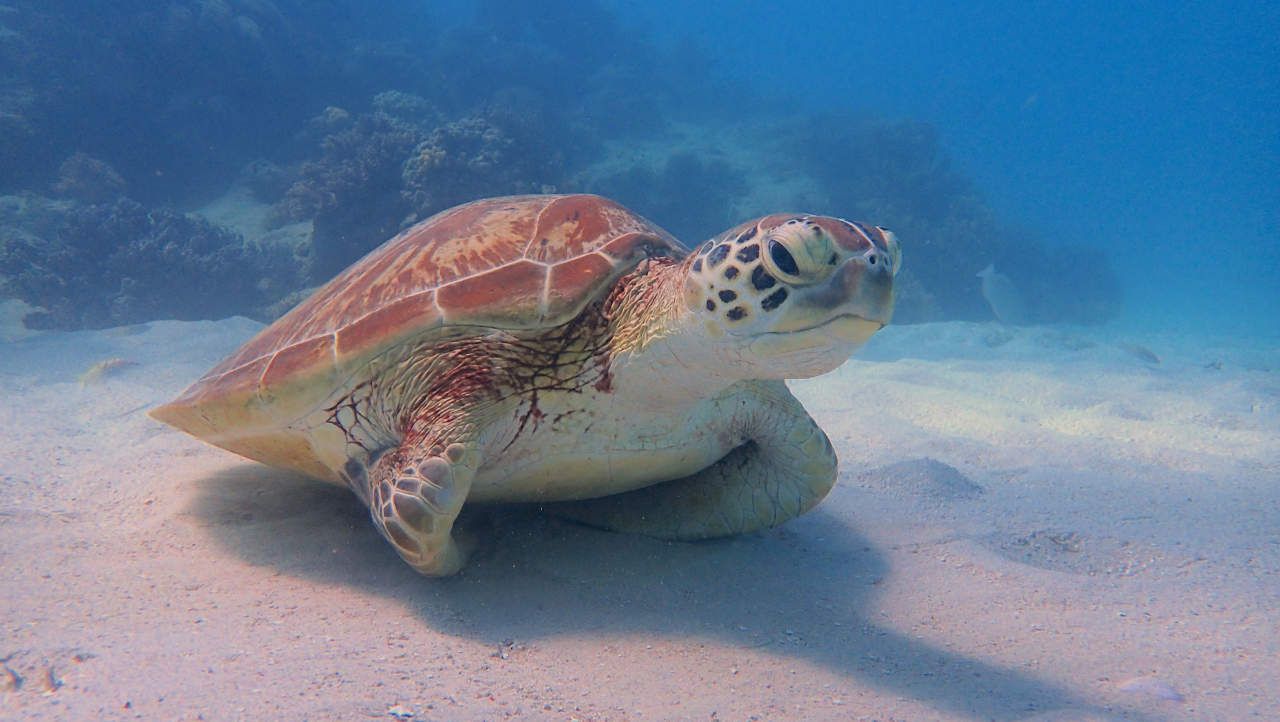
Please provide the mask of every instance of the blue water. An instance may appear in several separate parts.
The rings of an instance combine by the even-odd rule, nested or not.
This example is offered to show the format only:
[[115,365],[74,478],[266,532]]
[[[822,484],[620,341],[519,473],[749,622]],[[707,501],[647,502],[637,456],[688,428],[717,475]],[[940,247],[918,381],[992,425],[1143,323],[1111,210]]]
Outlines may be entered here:
[[[597,173],[607,148],[662,145],[674,124],[693,124],[711,138],[747,121],[773,123],[792,140],[773,160],[818,179],[814,195],[795,198],[801,209],[854,215],[872,188],[847,184],[836,159],[846,138],[820,130],[860,123],[915,123],[905,159],[939,158],[939,175],[899,178],[886,216],[866,220],[905,227],[906,265],[938,299],[936,307],[900,302],[900,321],[989,319],[972,275],[992,261],[1035,296],[1039,320],[1270,337],[1280,335],[1280,10],[1274,3],[894,3],[601,0],[597,2],[486,0],[384,3],[174,2],[162,10],[138,0],[18,0],[0,8],[0,197],[27,194],[76,202],[70,208],[0,213],[0,229],[30,245],[0,254],[0,293],[52,311],[38,325],[67,328],[131,323],[166,314],[164,283],[213,265],[225,277],[245,266],[264,276],[239,303],[207,304],[208,294],[168,304],[178,318],[238,314],[269,321],[289,292],[323,281],[409,220],[476,197],[551,188],[611,194],[695,243],[738,219],[728,211],[760,181],[710,155],[675,151],[666,167]],[[176,217],[137,228],[156,209],[197,210],[243,178],[251,163],[271,170],[252,177],[278,223],[317,218],[315,265],[249,255],[230,263],[218,252],[232,231],[182,225]],[[465,149],[451,174],[401,181],[401,167],[416,144],[453,120],[480,116],[505,132],[497,161],[465,157]],[[202,238],[176,267],[157,260],[142,240],[166,235]],[[387,121],[374,98],[383,91],[407,92],[422,102],[402,120]],[[957,202],[970,214],[941,235],[943,209]],[[796,127],[819,115],[811,158]],[[1086,311],[1055,312],[1052,306],[1078,290]],[[894,164],[865,149],[843,159],[853,177],[863,157]],[[349,123],[372,123],[344,145],[332,141]],[[399,140],[378,134],[376,122],[398,124]],[[345,114],[336,124],[317,123],[327,107]],[[70,171],[64,163],[75,153],[93,160]],[[95,278],[102,266],[120,277]],[[109,206],[123,196],[138,206]],[[76,252],[47,255],[60,244]]]
[[798,113],[834,105],[868,109],[886,116],[924,119],[937,125],[951,154],[1001,212],[1041,230],[1053,241],[1083,241],[1111,253],[1126,288],[1125,323],[1275,336],[1280,327],[1280,4],[1239,2],[1091,2],[887,3],[793,2],[781,11],[777,3],[716,0],[691,4],[617,0],[626,17],[669,38],[689,35],[712,47],[717,71],[768,91],[786,92]]

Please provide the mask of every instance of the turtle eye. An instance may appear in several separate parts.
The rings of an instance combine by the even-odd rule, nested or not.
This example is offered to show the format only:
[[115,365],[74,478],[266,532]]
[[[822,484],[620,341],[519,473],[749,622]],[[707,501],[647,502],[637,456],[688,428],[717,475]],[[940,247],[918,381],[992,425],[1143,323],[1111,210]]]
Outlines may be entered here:
[[786,276],[797,277],[799,273],[798,265],[794,257],[784,244],[775,239],[771,239],[768,244],[768,251],[770,260],[777,271]]

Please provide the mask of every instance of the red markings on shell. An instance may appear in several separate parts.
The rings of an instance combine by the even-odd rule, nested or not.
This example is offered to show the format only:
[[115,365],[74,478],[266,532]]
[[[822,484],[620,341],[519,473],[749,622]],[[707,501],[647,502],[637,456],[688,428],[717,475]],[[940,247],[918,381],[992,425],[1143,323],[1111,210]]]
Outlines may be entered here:
[[535,312],[541,301],[548,269],[544,266],[525,259],[514,263],[496,268],[441,287],[437,293],[437,302],[450,322],[467,320],[498,323],[504,320],[510,324],[521,325],[521,320]]
[[388,335],[398,335],[417,328],[428,328],[440,322],[439,313],[436,306],[434,290],[408,296],[380,308],[337,331],[335,349],[339,361],[375,344]]
[[601,255],[592,253],[557,265],[550,269],[548,281],[545,314],[556,317],[563,315],[593,288],[600,286],[616,269],[615,265]]

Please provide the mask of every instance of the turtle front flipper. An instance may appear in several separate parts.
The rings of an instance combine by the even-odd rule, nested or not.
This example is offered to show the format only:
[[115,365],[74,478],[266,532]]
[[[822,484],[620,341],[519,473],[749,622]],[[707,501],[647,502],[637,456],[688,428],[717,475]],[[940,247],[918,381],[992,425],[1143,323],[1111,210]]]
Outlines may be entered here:
[[747,440],[714,464],[692,475],[621,494],[592,500],[549,506],[551,512],[592,526],[667,539],[692,540],[729,536],[777,526],[811,509],[830,491],[837,477],[837,458],[829,439],[782,382],[752,382],[744,416],[733,421]]
[[414,445],[404,444],[383,454],[372,466],[368,474],[351,481],[356,491],[368,504],[374,525],[407,563],[420,573],[430,576],[449,576],[460,569],[465,557],[452,535],[453,524],[469,492],[475,471],[475,450],[461,443]]

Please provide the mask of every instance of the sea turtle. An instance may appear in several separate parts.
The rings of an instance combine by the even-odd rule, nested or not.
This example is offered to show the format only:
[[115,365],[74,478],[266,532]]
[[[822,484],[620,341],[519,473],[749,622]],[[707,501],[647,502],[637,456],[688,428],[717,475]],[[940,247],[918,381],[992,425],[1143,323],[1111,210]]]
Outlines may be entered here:
[[837,460],[829,440],[782,381],[834,370],[890,319],[900,246],[887,229],[830,217],[777,213],[744,223],[689,251],[664,230],[612,201],[593,195],[536,195],[479,200],[441,212],[390,239],[268,327],[151,416],[241,456],[348,486],[369,508],[376,528],[414,569],[426,575],[451,575],[464,561],[451,529],[465,501],[561,502],[559,513],[600,527],[674,539],[710,538],[772,527],[813,507],[835,483]]

